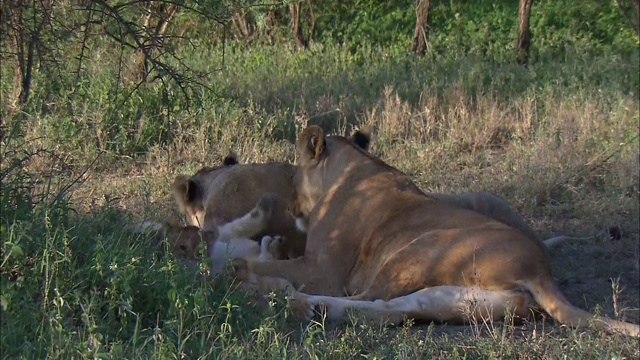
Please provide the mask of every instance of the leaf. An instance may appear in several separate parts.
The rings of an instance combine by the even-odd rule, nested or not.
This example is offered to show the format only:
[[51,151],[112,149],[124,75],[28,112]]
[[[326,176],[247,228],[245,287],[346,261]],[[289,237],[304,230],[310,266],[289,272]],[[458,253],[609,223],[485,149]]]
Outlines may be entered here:
[[170,289],[167,294],[169,299],[171,302],[175,302],[175,301],[177,297],[177,293],[175,289]]
[[23,255],[23,251],[21,247],[20,246],[16,244],[12,244],[11,250],[10,253],[16,257],[20,257]]
[[1,295],[0,298],[0,305],[3,311],[7,311],[7,309],[10,303],[10,299],[6,296],[5,295]]

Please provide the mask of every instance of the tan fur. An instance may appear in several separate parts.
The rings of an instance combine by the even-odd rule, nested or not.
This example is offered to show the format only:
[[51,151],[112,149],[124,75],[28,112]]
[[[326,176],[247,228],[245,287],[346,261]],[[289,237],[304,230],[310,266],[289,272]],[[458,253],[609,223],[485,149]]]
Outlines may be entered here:
[[218,232],[214,230],[210,230],[205,232],[194,226],[189,226],[183,227],[172,225],[166,225],[161,239],[166,239],[169,245],[169,250],[178,258],[185,260],[197,260],[201,258],[201,252],[208,254],[208,244],[216,241]]
[[[375,305],[378,300],[395,314],[426,320],[464,321],[476,312],[461,313],[459,301],[453,301],[443,317],[434,316],[434,304],[447,304],[443,299],[463,298],[477,302],[489,297],[493,321],[502,318],[509,307],[518,315],[526,315],[532,310],[534,301],[558,322],[572,326],[584,326],[591,322],[598,328],[638,336],[638,325],[597,317],[575,307],[565,299],[552,276],[544,244],[531,235],[495,219],[470,210],[447,198],[421,192],[406,175],[339,136],[324,137],[320,128],[312,126],[303,131],[296,144],[299,162],[294,177],[297,209],[308,221],[308,236],[305,256],[291,260],[257,262],[250,259],[234,259],[235,269],[246,278],[272,277],[285,279],[297,288],[303,287],[306,294],[324,295],[323,299],[310,300],[303,294],[297,295],[298,308],[309,308],[320,303],[337,308],[352,300],[352,307],[376,310],[383,308]],[[443,286],[452,288],[439,294],[431,290]],[[392,302],[407,296],[403,306],[395,306]],[[478,293],[466,294],[463,289],[478,289]]]
[[[192,176],[177,175],[172,185],[173,193],[180,210],[186,217],[188,224],[206,230],[231,221],[247,213],[264,193],[273,193],[276,197],[276,203],[272,219],[265,227],[263,231],[252,238],[256,241],[267,235],[283,237],[283,251],[281,259],[289,259],[303,255],[307,235],[296,227],[296,220],[292,218],[287,210],[287,205],[292,203],[294,166],[286,163],[240,164],[235,153],[231,152],[225,157],[221,166],[205,167]],[[518,214],[503,200],[489,193],[464,193],[462,194],[432,194],[433,196],[446,197],[462,206],[498,220],[519,230],[532,237],[538,237],[522,217]],[[370,130],[354,132],[349,139],[364,150],[369,147]],[[571,237],[560,236],[544,241],[548,248],[556,246]],[[319,135],[317,147],[322,148],[324,137]],[[314,137],[309,143],[316,142]],[[293,209],[294,214],[299,212]]]
[[530,295],[519,291],[489,291],[474,287],[450,286],[434,286],[417,291],[408,295],[397,297],[387,301],[381,299],[372,301],[298,293],[294,293],[294,300],[298,306],[295,311],[307,311],[299,315],[309,318],[313,317],[314,308],[308,304],[322,305],[329,321],[337,322],[349,319],[346,315],[347,310],[355,310],[361,313],[364,317],[376,320],[381,320],[398,325],[407,318],[427,319],[434,321],[454,323],[463,320],[472,319],[482,322],[500,321],[507,312],[515,310],[512,314],[517,322],[530,316],[529,308],[535,306]]

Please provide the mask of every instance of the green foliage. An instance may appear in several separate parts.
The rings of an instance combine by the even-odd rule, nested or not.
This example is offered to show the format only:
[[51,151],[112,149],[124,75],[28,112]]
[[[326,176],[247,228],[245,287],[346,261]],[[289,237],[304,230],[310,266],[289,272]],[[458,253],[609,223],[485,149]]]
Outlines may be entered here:
[[[552,81],[567,87],[602,87],[607,81],[614,91],[633,92],[638,88],[637,73],[632,67],[637,60],[638,38],[625,22],[615,2],[586,1],[577,6],[565,1],[542,1],[534,3],[531,19],[533,38],[531,66],[526,70],[513,65],[518,3],[511,1],[488,1],[466,2],[432,1],[427,57],[416,59],[409,52],[415,18],[413,1],[389,2],[362,0],[351,3],[332,1],[316,4],[314,10],[317,20],[316,40],[321,43],[306,52],[297,52],[287,45],[267,46],[257,43],[249,47],[230,40],[222,47],[222,26],[215,23],[216,16],[229,16],[234,9],[244,5],[253,16],[274,10],[284,27],[287,20],[286,6],[261,7],[252,2],[234,2],[226,8],[219,4],[205,11],[206,2],[194,2],[193,7],[210,18],[203,17],[192,11],[180,11],[171,28],[172,34],[189,36],[193,42],[175,39],[170,46],[176,58],[164,56],[168,64],[198,69],[198,75],[180,84],[167,78],[143,84],[127,81],[127,58],[134,56],[130,48],[113,49],[113,39],[104,35],[92,37],[82,46],[82,33],[68,33],[59,25],[50,35],[57,39],[47,54],[56,58],[54,65],[39,66],[34,74],[31,100],[22,109],[28,114],[37,115],[47,136],[73,154],[95,157],[100,150],[115,155],[142,154],[156,146],[168,146],[183,127],[200,126],[199,118],[219,107],[253,104],[266,111],[271,112],[274,104],[281,104],[290,112],[307,107],[321,124],[352,122],[362,111],[375,103],[375,99],[385,86],[392,86],[405,98],[415,104],[426,85],[436,94],[442,94],[455,83],[470,93],[492,93],[506,99],[534,91]],[[294,127],[283,123],[274,133],[292,140]],[[123,17],[134,20],[138,7],[121,7]],[[4,100],[16,92],[7,81],[0,86]],[[622,67],[593,67],[585,55],[600,63],[612,62]],[[14,69],[9,61],[2,69],[3,78],[12,79]],[[69,21],[77,25],[86,20],[80,12]],[[105,22],[104,29],[118,30],[117,23]],[[308,26],[308,11],[303,10],[304,22]],[[184,113],[190,120],[185,124]]]
[[170,255],[160,257],[149,250],[151,246],[147,239],[129,234],[121,229],[126,215],[111,207],[105,207],[92,214],[78,217],[72,216],[67,201],[46,202],[47,194],[31,208],[20,206],[27,194],[19,187],[28,176],[17,167],[3,178],[1,206],[3,215],[0,230],[2,237],[2,262],[0,266],[2,320],[0,342],[5,357],[52,358],[126,356],[163,358],[171,354],[181,354],[190,358],[203,353],[242,352],[238,344],[258,338],[253,347],[260,352],[272,346],[275,328],[284,325],[283,308],[276,301],[258,316],[257,309],[251,306],[226,277],[213,282],[205,276],[187,269]]
[[572,6],[563,2],[543,1],[533,6],[531,17],[531,25],[533,36],[533,44],[540,56],[556,57],[565,55],[566,45],[571,44],[582,51],[598,53],[604,53],[613,51],[617,53],[628,54],[633,52],[638,46],[638,37],[625,21],[622,14],[614,1],[604,2],[605,1],[584,2],[577,6]]
[[365,43],[382,44],[390,45],[399,42],[405,43],[413,30],[415,14],[412,5],[412,1],[393,1],[360,0],[348,3],[337,1],[327,1],[318,6],[318,38],[327,43],[351,44],[354,49]]
[[[536,56],[563,57],[568,47],[599,54],[611,51],[628,54],[638,47],[638,37],[625,21],[615,1],[586,1],[579,4],[569,1],[545,1],[534,1],[531,17],[532,47]],[[466,54],[473,54],[483,59],[505,61],[511,60],[514,56],[518,21],[518,1],[496,1],[480,0],[471,2],[431,1],[429,16],[430,29],[428,43],[429,51],[440,56],[460,56]],[[414,1],[397,1],[389,2],[369,0],[348,3],[331,1],[322,3],[318,10],[318,37],[324,43],[348,43],[354,50],[365,44],[381,45],[385,47],[402,45],[407,52],[415,22]]]

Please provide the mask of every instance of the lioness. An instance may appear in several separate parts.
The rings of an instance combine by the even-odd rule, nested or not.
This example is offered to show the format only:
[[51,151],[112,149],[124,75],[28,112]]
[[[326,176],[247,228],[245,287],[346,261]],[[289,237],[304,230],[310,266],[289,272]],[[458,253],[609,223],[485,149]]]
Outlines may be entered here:
[[556,321],[572,326],[585,326],[591,319],[597,328],[638,336],[640,329],[638,325],[596,317],[571,305],[562,293],[552,275],[544,245],[532,236],[494,219],[460,206],[457,202],[423,193],[406,175],[340,136],[326,136],[318,126],[310,126],[303,131],[295,145],[299,161],[294,176],[296,208],[308,221],[307,245],[304,256],[290,260],[260,261],[240,258],[233,260],[234,267],[240,279],[259,279],[263,276],[285,279],[298,289],[303,286],[306,294],[294,293],[294,302],[310,316],[315,305],[325,304],[329,319],[341,319],[346,308],[360,308],[368,315],[397,322],[405,316],[416,319],[462,322],[474,316],[487,320],[502,320],[507,312],[522,318],[529,317],[536,303]]

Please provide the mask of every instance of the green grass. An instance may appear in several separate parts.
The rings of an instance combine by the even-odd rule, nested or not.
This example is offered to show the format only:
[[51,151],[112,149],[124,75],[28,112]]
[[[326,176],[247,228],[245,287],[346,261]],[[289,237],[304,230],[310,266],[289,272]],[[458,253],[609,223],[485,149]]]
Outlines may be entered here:
[[[170,256],[154,255],[149,239],[126,233],[124,224],[142,219],[166,220],[178,215],[170,195],[169,183],[175,175],[217,163],[232,146],[244,162],[294,159],[293,139],[306,120],[340,134],[362,124],[375,125],[375,136],[371,151],[408,174],[423,190],[444,192],[489,191],[506,198],[543,237],[559,234],[581,236],[596,234],[593,239],[568,243],[551,256],[554,273],[570,301],[583,309],[639,323],[640,260],[639,157],[638,52],[593,54],[578,47],[567,49],[563,57],[542,57],[526,68],[472,54],[455,53],[418,58],[400,53],[396,48],[365,44],[357,50],[335,45],[317,46],[306,54],[285,46],[227,49],[224,71],[210,73],[205,80],[214,91],[194,91],[188,104],[175,87],[169,87],[169,101],[163,100],[163,89],[158,82],[146,85],[128,99],[126,85],[115,92],[114,60],[95,50],[85,70],[91,79],[71,87],[72,78],[37,77],[32,100],[22,111],[11,110],[8,83],[2,82],[3,115],[9,130],[1,147],[1,247],[0,282],[1,324],[0,339],[3,358],[334,358],[338,359],[369,358],[639,358],[638,340],[586,330],[569,330],[550,321],[524,324],[472,324],[458,327],[425,324],[388,328],[354,318],[349,324],[297,323],[289,317],[285,298],[257,299],[237,292],[228,276],[213,283]],[[188,61],[206,71],[220,67],[221,51],[204,48],[183,50]],[[610,240],[606,230],[614,225],[623,230],[622,240]],[[614,296],[611,278],[623,288]],[[10,68],[3,68],[3,76],[10,78]]]

